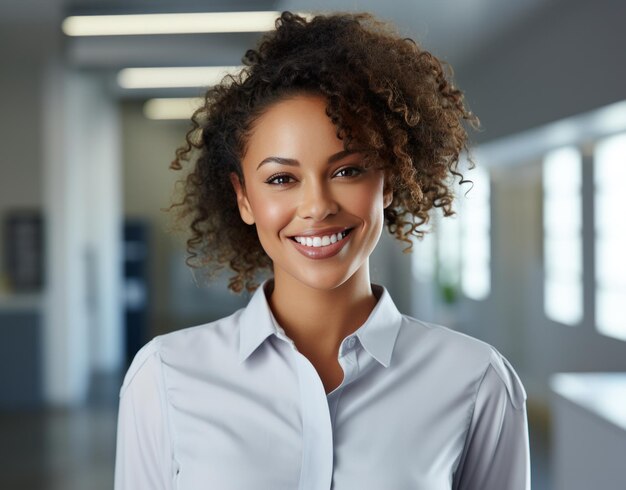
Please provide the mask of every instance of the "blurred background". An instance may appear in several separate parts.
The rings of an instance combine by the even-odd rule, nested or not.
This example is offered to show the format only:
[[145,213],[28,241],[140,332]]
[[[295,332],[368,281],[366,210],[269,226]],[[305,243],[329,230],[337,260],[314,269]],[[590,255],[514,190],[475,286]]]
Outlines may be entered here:
[[[626,207],[621,188],[626,180],[626,33],[624,0],[425,0],[209,1],[109,0],[0,1],[0,485],[1,489],[112,489],[118,395],[123,375],[137,349],[155,335],[217,319],[245,305],[250,296],[226,293],[225,277],[208,286],[185,265],[184,238],[170,233],[167,208],[179,173],[167,168],[188,127],[187,119],[203,87],[241,65],[241,58],[281,11],[367,10],[395,23],[401,31],[453,66],[456,80],[484,128],[472,136],[477,167],[466,174],[475,187],[460,186],[456,218],[433,216],[431,233],[409,254],[385,234],[371,260],[372,280],[387,286],[400,310],[423,320],[437,322],[489,342],[511,361],[528,392],[533,490],[626,489],[623,465],[626,447]],[[92,16],[192,12],[180,25],[172,18],[157,26],[150,18],[104,18],[99,25]],[[207,12],[236,12],[210,23]],[[249,19],[249,11],[271,12]]]

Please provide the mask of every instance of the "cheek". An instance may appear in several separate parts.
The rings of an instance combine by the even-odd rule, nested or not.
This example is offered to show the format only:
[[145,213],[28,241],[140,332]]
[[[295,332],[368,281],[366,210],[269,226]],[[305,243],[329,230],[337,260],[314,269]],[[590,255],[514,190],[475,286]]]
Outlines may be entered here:
[[377,179],[373,179],[364,185],[354,189],[346,195],[345,204],[350,213],[363,218],[371,222],[372,226],[376,226],[383,216],[383,185],[382,180]]
[[254,212],[258,233],[265,235],[274,235],[289,223],[291,215],[290,206],[284,199],[266,198],[263,196],[256,196],[251,202]]

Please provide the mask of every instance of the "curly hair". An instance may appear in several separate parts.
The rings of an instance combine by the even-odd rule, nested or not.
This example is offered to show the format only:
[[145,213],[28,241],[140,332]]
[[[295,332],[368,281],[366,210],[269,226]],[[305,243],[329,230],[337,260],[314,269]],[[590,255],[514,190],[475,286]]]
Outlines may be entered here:
[[[312,93],[324,96],[327,102],[326,111],[346,149],[355,144],[366,150],[366,163],[384,169],[385,185],[393,189],[393,202],[384,211],[385,224],[392,235],[409,245],[403,252],[411,251],[411,236],[422,239],[431,208],[440,208],[445,216],[452,215],[454,175],[466,183],[458,169],[460,153],[468,150],[466,124],[478,128],[478,120],[465,106],[462,92],[453,85],[449,66],[418,46],[414,40],[401,37],[392,25],[377,19],[369,13],[336,13],[305,18],[286,11],[275,22],[276,29],[263,35],[255,49],[249,49],[242,59],[244,66],[237,75],[228,75],[206,91],[203,105],[195,111],[183,145],[177,149],[170,168],[177,170],[194,155],[194,165],[185,178],[178,182],[183,185],[181,200],[170,205],[167,211],[178,208],[177,222],[185,221],[192,234],[187,240],[187,265],[195,268],[208,267],[210,275],[228,265],[234,272],[228,286],[233,292],[253,291],[259,286],[254,277],[260,270],[272,268],[272,262],[260,244],[255,225],[246,225],[241,218],[229,175],[234,171],[243,183],[241,163],[253,123],[270,105],[290,95]],[[475,165],[469,158],[470,170]]]

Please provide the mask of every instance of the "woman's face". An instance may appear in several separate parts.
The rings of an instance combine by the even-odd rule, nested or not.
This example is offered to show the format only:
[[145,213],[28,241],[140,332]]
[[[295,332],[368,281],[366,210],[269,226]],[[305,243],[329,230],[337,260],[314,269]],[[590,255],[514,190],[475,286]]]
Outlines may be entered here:
[[332,289],[344,283],[359,269],[368,266],[368,258],[378,242],[384,222],[383,211],[391,202],[391,194],[383,194],[384,177],[382,169],[364,169],[362,153],[345,153],[342,141],[336,135],[336,129],[325,112],[326,106],[325,97],[312,95],[299,95],[274,103],[255,122],[249,138],[246,153],[242,160],[245,187],[241,186],[235,174],[231,174],[231,180],[236,191],[241,218],[248,224],[255,224],[262,247],[273,262],[275,277],[286,274],[310,287],[318,289]]

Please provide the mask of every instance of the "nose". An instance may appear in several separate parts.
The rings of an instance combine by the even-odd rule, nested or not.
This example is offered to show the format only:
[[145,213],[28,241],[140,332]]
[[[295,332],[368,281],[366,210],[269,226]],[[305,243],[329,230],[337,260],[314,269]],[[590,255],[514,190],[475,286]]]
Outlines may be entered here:
[[301,186],[302,194],[298,210],[298,216],[303,219],[312,219],[316,221],[323,221],[327,216],[338,213],[339,206],[332,194],[331,189],[323,183],[310,181],[305,183]]

